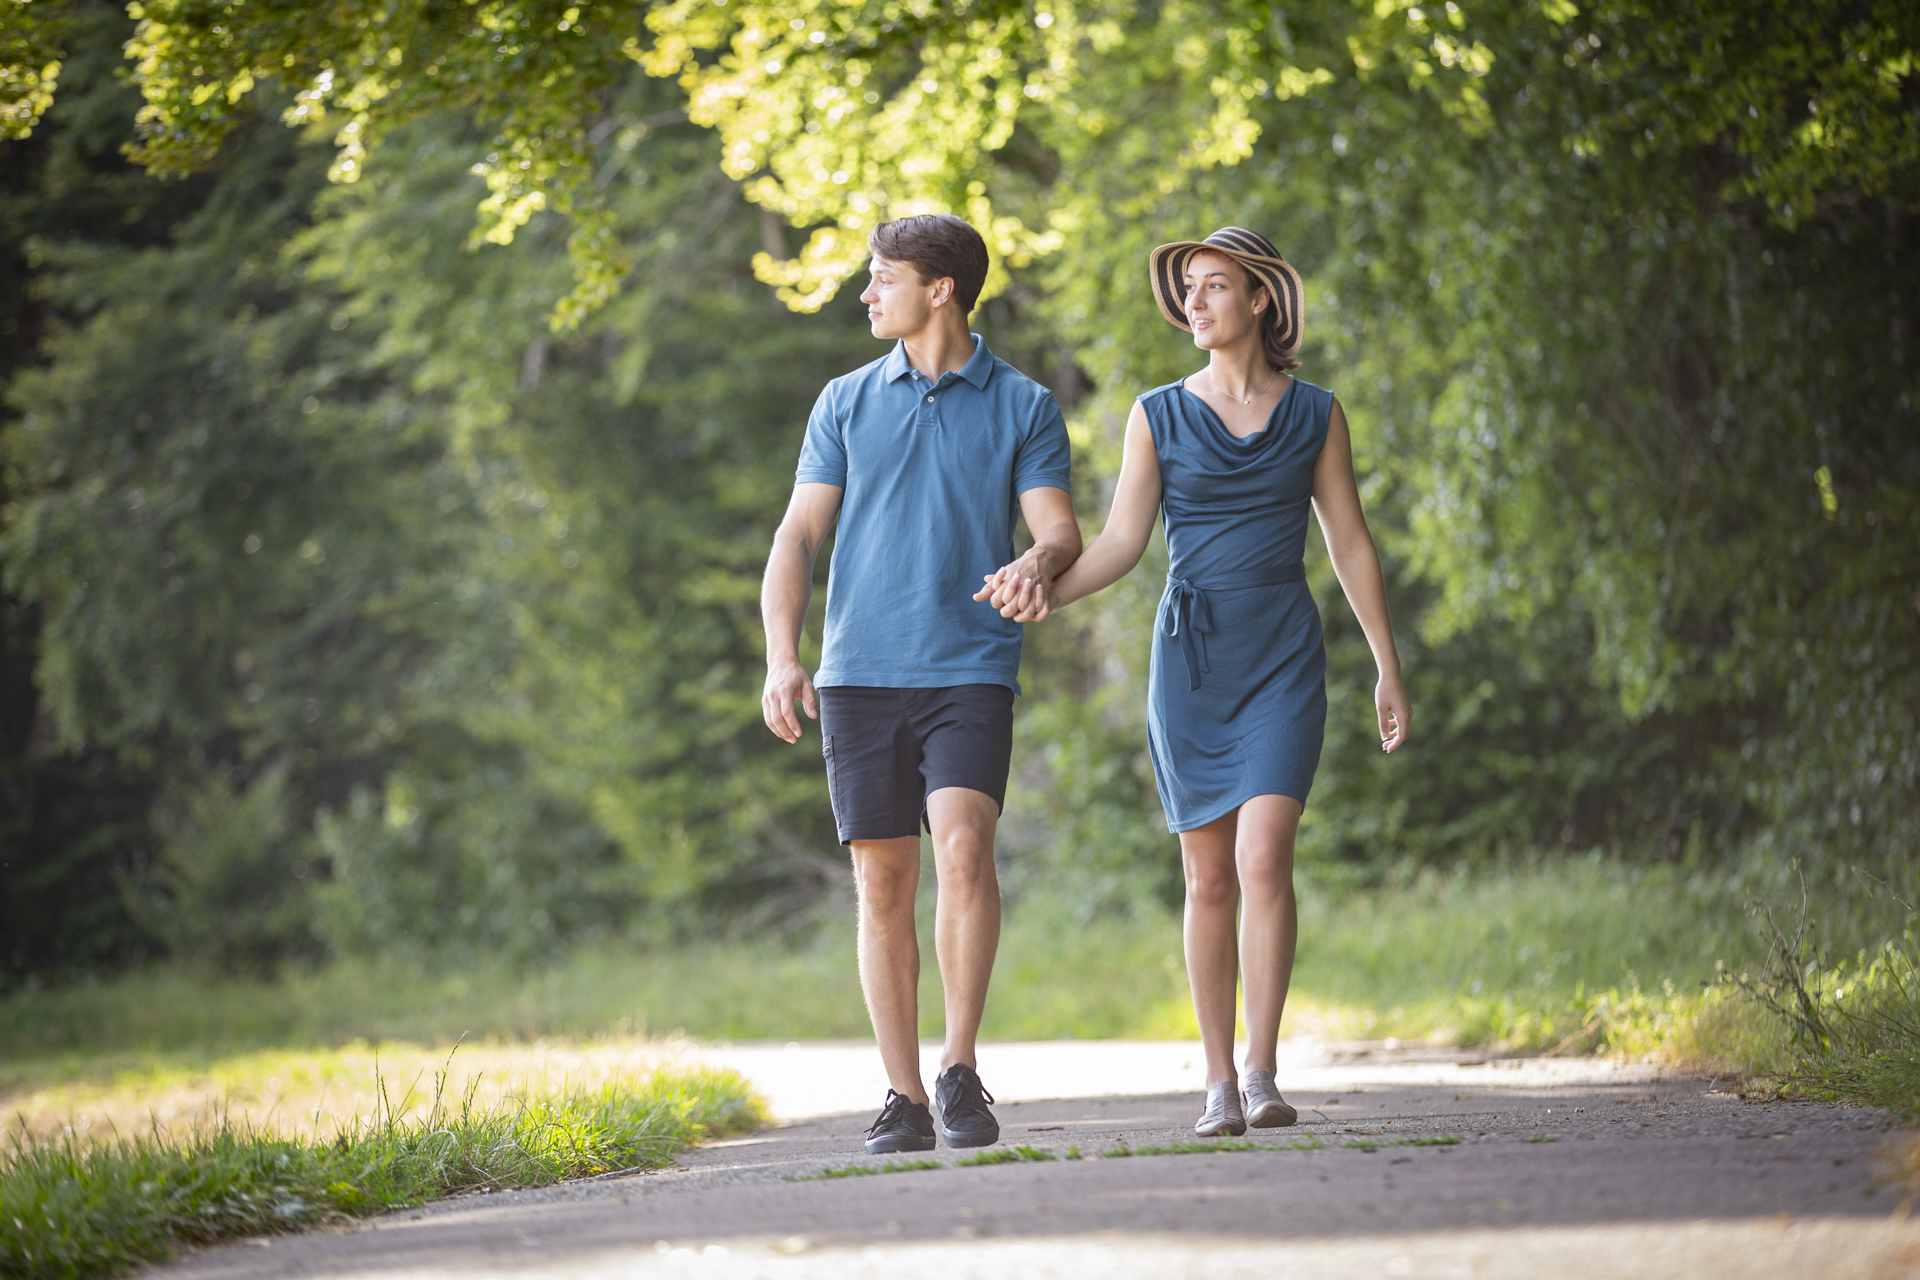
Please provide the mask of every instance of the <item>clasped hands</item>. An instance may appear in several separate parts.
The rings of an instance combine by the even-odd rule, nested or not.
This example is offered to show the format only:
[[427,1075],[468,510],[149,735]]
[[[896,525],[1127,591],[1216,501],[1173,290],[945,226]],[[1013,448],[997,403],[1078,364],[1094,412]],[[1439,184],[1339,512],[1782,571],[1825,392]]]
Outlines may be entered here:
[[974,600],[987,603],[1004,617],[1019,623],[1036,622],[1044,619],[1052,610],[1052,558],[1042,547],[1035,547],[1017,560],[985,576],[983,588],[972,596]]

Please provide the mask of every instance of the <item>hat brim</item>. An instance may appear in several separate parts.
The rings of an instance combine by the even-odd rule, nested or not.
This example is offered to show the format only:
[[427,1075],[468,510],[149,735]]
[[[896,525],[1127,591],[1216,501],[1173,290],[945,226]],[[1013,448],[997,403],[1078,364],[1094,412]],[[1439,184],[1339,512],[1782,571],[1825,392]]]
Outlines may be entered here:
[[[1245,249],[1234,243],[1236,228],[1228,228],[1209,237],[1207,241],[1178,241],[1159,246],[1149,253],[1149,274],[1156,302],[1164,317],[1179,329],[1192,332],[1185,310],[1185,269],[1193,253],[1203,250],[1220,253],[1239,263],[1255,282],[1266,286],[1276,305],[1275,321],[1281,348],[1290,356],[1298,352],[1304,331],[1304,294],[1300,274],[1282,258],[1269,255],[1250,244]],[[1251,233],[1242,233],[1251,242]]]

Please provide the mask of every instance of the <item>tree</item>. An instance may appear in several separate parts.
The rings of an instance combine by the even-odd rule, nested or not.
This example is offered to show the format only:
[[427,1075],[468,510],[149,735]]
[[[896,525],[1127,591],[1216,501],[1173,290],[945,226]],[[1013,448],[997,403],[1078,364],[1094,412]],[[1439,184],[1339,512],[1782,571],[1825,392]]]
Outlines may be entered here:
[[[153,258],[49,248],[41,288],[72,325],[13,392],[59,439],[10,423],[9,581],[33,607],[42,687],[71,736],[134,763],[166,733],[208,759],[290,763],[285,785],[333,880],[314,918],[337,939],[392,942],[450,900],[473,908],[446,936],[504,937],[512,901],[616,903],[600,917],[549,908],[522,950],[602,927],[644,901],[740,910],[819,892],[832,854],[809,764],[762,741],[750,707],[757,635],[749,587],[790,458],[792,407],[866,351],[837,291],[879,217],[943,207],[975,219],[997,251],[987,324],[1072,401],[1083,516],[1095,521],[1129,398],[1190,368],[1193,352],[1158,318],[1138,275],[1147,248],[1231,222],[1261,226],[1309,273],[1307,375],[1342,393],[1393,575],[1428,749],[1384,764],[1363,735],[1366,659],[1341,608],[1328,607],[1335,717],[1303,847],[1364,866],[1576,847],[1666,858],[1809,852],[1900,872],[1916,834],[1920,446],[1912,368],[1918,14],[1901,4],[1379,4],[872,2],[392,5],[154,0],[138,9],[139,162],[194,174],[204,208]],[[1029,657],[1056,700],[1023,715],[1022,853],[1043,881],[1091,866],[1093,908],[1165,892],[1162,839],[1135,760],[1150,580],[1042,627]],[[317,638],[349,616],[353,642],[384,658],[398,738],[375,743],[300,720],[305,698],[349,709]],[[127,431],[116,389],[143,377],[170,403],[239,423],[176,478],[150,440],[193,439],[190,412],[156,435]],[[158,527],[207,548],[208,611],[184,620],[136,569]],[[254,456],[290,469],[273,509],[142,507]],[[6,85],[43,84],[86,6],[38,4]],[[346,593],[286,555],[312,540],[335,565],[373,547]],[[277,146],[279,183],[303,183],[298,200],[238,181]],[[139,310],[157,302],[208,322],[188,343]],[[154,811],[183,831],[210,808],[165,798]],[[162,673],[129,661],[152,618]],[[65,136],[63,96],[25,147]],[[235,670],[239,650],[280,664],[271,681]],[[348,768],[328,791],[298,752]],[[769,305],[756,280],[819,321],[797,321]],[[278,409],[281,437],[243,415]],[[275,117],[323,137],[300,148]]]

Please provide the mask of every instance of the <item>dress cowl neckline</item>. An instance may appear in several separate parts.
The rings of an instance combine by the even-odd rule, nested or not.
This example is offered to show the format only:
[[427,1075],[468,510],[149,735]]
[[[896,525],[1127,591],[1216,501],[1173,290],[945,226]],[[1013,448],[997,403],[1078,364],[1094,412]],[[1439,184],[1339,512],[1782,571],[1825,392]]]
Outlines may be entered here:
[[1187,379],[1183,378],[1175,384],[1178,390],[1193,401],[1222,435],[1237,445],[1248,446],[1263,443],[1276,435],[1274,428],[1283,411],[1289,408],[1298,379],[1289,376],[1289,382],[1267,416],[1261,428],[1244,436],[1234,434],[1219,413],[1201,396],[1186,385]]

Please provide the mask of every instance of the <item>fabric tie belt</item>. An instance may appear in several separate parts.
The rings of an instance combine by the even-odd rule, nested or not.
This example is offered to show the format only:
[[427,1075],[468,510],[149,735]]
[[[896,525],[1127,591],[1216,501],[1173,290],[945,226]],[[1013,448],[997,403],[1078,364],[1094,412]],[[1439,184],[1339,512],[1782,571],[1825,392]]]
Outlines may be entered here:
[[1178,639],[1189,677],[1189,691],[1198,690],[1202,684],[1202,673],[1211,673],[1204,638],[1215,630],[1207,597],[1208,591],[1236,591],[1305,581],[1304,563],[1296,563],[1276,569],[1221,575],[1201,584],[1169,575],[1157,625],[1166,636]]

